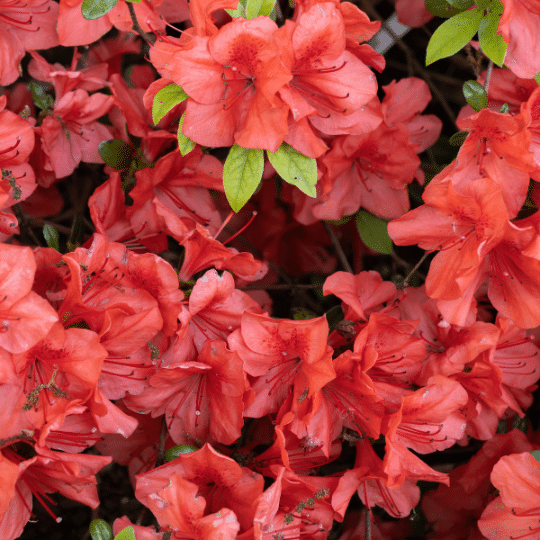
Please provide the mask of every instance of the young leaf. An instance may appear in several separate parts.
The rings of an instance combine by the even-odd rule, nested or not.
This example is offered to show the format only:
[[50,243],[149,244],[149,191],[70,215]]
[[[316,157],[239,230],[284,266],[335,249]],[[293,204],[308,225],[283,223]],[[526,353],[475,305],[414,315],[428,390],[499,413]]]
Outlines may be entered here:
[[81,8],[82,15],[84,19],[89,20],[94,20],[99,18],[106,14],[114,8],[118,2],[118,0],[83,0]]
[[113,531],[111,527],[107,522],[102,519],[95,519],[90,522],[89,530],[92,540],[113,540]]
[[486,14],[481,20],[478,31],[479,43],[484,54],[500,67],[503,66],[508,44],[501,35],[497,34],[498,25],[503,11],[503,6],[500,0],[491,1],[490,9],[486,10]]
[[536,84],[540,85],[540,71],[534,78],[534,80],[538,83]]
[[317,169],[316,160],[308,157],[302,154],[284,142],[275,153],[267,152],[268,158],[280,176],[288,183],[297,186],[302,192],[311,197],[316,197]]
[[34,81],[31,81],[28,86],[28,87],[31,92],[34,103],[42,110],[53,109],[54,107],[54,102],[53,97],[47,94],[41,85]]
[[245,204],[257,188],[262,177],[264,164],[264,159],[263,150],[257,149],[247,149],[235,144],[230,150],[224,165],[223,178],[224,188],[227,199],[234,212],[238,212]]
[[474,0],[425,0],[425,8],[433,15],[444,18],[449,18],[463,11],[474,4]]
[[486,92],[483,86],[478,82],[473,80],[469,80],[464,83],[463,88],[463,93],[468,104],[472,106],[477,112],[488,107],[488,97]]
[[505,102],[501,107],[498,112],[500,113],[507,114],[509,113],[510,107],[509,109],[509,104]]
[[164,456],[166,462],[170,462],[177,458],[182,454],[187,454],[199,450],[199,448],[195,446],[191,445],[187,445],[183,444],[185,445],[180,445],[174,446],[170,448],[166,451]]
[[47,243],[47,246],[54,249],[59,252],[60,251],[59,244],[59,234],[57,230],[49,224],[45,224],[43,228],[43,235]]
[[98,146],[98,153],[105,163],[118,170],[126,170],[129,168],[132,161],[132,150],[129,144],[120,140],[113,139],[113,140],[102,141]]
[[247,18],[246,15],[246,4],[247,0],[239,0],[237,6],[237,8],[233,10],[231,9],[225,9],[225,10],[231,17],[236,18],[240,17]]
[[259,15],[263,15],[266,16],[270,15],[274,5],[274,0],[247,0],[245,10],[245,18],[250,19],[255,18]]
[[437,60],[450,56],[456,53],[468,43],[474,36],[478,29],[483,13],[477,8],[459,13],[442,23],[433,34],[427,46],[426,65],[429,65]]
[[195,147],[196,143],[183,134],[183,129],[185,114],[184,112],[179,122],[178,131],[177,136],[179,149],[182,156],[185,156],[191,152]]
[[535,450],[530,452],[530,454],[534,457],[537,462],[540,462],[540,450]]
[[469,132],[467,131],[459,131],[451,136],[449,140],[449,143],[453,146],[461,146],[469,134]]
[[152,109],[152,120],[156,126],[162,118],[174,107],[189,97],[180,86],[174,83],[171,83],[157,92],[154,98]]
[[133,526],[128,526],[118,533],[114,538],[114,540],[136,540],[136,539]]
[[369,213],[364,210],[360,210],[356,215],[356,225],[361,239],[366,246],[382,254],[388,254],[392,253],[393,247],[392,241],[389,236],[387,230],[387,222]]

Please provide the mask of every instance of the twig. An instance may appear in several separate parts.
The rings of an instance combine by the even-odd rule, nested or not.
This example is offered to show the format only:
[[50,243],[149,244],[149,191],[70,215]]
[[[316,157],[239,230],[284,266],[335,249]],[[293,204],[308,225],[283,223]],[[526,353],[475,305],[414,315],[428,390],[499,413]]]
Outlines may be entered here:
[[493,70],[494,64],[493,60],[490,59],[488,65],[487,72],[485,80],[484,87],[487,96],[488,92],[491,78]]
[[331,240],[333,246],[335,250],[342,265],[346,271],[352,274],[353,271],[340,244],[338,239],[335,233],[329,224],[325,221],[323,221],[324,226]]
[[412,269],[406,277],[402,285],[404,289],[405,288],[409,286],[409,281],[412,276],[426,259],[429,255],[431,253],[427,252],[426,251],[420,260]]
[[158,446],[157,459],[156,457],[155,468],[157,468],[162,465],[165,461],[165,444],[168,434],[166,422],[165,415],[163,415],[162,420],[160,435]]
[[371,540],[372,536],[372,526],[370,513],[367,507],[367,506],[364,507],[365,517],[365,540]]
[[[310,308],[316,313],[320,313],[321,306],[317,303],[301,288],[298,289],[299,294]],[[250,249],[253,255],[262,260],[264,258],[262,253],[248,240],[242,235],[238,235],[235,240],[239,241]],[[292,279],[280,268],[273,262],[269,261],[269,265],[280,277],[288,286],[294,285]]]
[[153,46],[156,37],[150,35],[143,30],[138,21],[134,8],[133,3],[128,1],[127,4],[131,19],[133,24],[132,29],[141,36],[146,43],[150,46]]
[[280,284],[264,286],[248,286],[237,288],[240,290],[246,291],[247,290],[283,290],[306,289],[313,289],[322,288],[322,284],[297,284],[292,283],[288,284]]

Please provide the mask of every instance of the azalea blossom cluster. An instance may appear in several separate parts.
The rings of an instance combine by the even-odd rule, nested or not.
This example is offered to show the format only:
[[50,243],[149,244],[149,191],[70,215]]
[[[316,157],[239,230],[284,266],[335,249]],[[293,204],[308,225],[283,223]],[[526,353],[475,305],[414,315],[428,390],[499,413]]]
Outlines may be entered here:
[[[540,437],[526,419],[540,375],[540,250],[540,195],[534,181],[540,181],[540,88],[532,77],[539,70],[518,27],[540,19],[535,5],[505,0],[501,31],[510,44],[510,69],[494,69],[489,82],[490,109],[462,109],[458,125],[467,135],[456,158],[425,186],[422,205],[410,211],[409,184],[426,182],[419,155],[438,140],[443,122],[424,111],[432,96],[425,81],[412,77],[387,84],[381,101],[373,69],[383,71],[385,60],[366,43],[381,27],[351,2],[297,1],[290,19],[260,15],[250,19],[233,16],[237,1],[119,2],[104,16],[90,21],[81,16],[81,1],[0,2],[0,37],[11,50],[0,64],[0,84],[8,86],[0,98],[0,397],[0,532],[6,540],[18,538],[33,514],[33,497],[59,523],[49,493],[58,493],[97,509],[96,474],[112,462],[127,466],[137,499],[154,514],[156,526],[134,524],[125,516],[114,522],[114,533],[132,525],[137,540],[326,539],[337,522],[341,540],[361,537],[405,539],[413,533],[410,516],[421,511],[429,523],[427,539],[535,538],[539,533]],[[218,148],[237,146],[276,152],[283,143],[317,162],[317,198],[278,182],[276,171],[267,163],[260,189],[239,217],[230,215],[224,195],[224,163]],[[403,288],[362,266],[361,254],[369,251],[345,219],[361,209],[386,221],[393,242],[435,252],[424,286]],[[322,272],[321,299],[334,297],[341,317],[330,325],[324,310],[291,318],[273,317],[272,297],[264,290],[285,275],[299,278]],[[468,462],[448,470],[429,460],[432,454],[475,442],[480,446]],[[187,95],[155,125],[151,119],[156,95],[174,83]],[[61,250],[56,216],[81,214],[94,232],[77,241],[74,226]],[[335,232],[339,228],[355,254],[355,271],[336,271]],[[60,45],[73,48],[71,66],[49,62],[44,50]],[[125,55],[141,55],[143,41],[132,29],[150,42],[149,64],[123,65]],[[168,26],[187,20],[179,38]],[[19,63],[29,53],[22,83]],[[423,481],[439,485],[422,494]],[[32,230],[41,225],[46,245]],[[181,137],[191,148],[178,148]]]

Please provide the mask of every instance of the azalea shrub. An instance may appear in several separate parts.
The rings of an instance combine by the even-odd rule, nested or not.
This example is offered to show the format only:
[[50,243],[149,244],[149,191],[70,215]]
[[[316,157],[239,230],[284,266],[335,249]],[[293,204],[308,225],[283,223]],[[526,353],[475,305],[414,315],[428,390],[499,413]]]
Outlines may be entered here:
[[[540,538],[540,438],[538,386],[540,368],[540,5],[524,0],[397,1],[395,7],[402,23],[417,27],[439,16],[423,58],[409,60],[417,68],[460,53],[476,76],[463,84],[464,105],[449,130],[438,115],[425,111],[437,89],[430,77],[403,77],[381,85],[376,78],[387,71],[385,58],[368,43],[382,28],[370,3],[249,0],[12,0],[1,6],[0,189],[0,535],[7,540],[27,535],[41,506],[50,531],[62,526],[63,499],[92,508],[92,520],[81,524],[93,540],[193,540],[378,539],[495,540]],[[109,520],[97,487],[122,467],[141,512]]]

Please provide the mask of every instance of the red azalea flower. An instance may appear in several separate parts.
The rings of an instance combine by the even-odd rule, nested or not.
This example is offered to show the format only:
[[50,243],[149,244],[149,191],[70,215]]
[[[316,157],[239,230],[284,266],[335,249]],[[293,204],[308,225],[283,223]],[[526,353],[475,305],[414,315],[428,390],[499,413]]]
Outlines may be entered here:
[[[59,492],[72,499],[83,503],[95,509],[100,503],[97,495],[95,474],[103,467],[111,462],[112,458],[105,456],[56,452],[36,445],[29,450],[35,456],[25,460],[14,448],[4,448],[0,455],[1,482],[0,517],[0,533],[5,540],[13,540],[20,535],[25,524],[32,514],[32,494],[58,523],[62,517],[56,517],[50,509],[46,501],[52,502],[47,493]],[[28,443],[20,443],[24,445],[21,453],[26,453]]]
[[530,452],[525,453],[503,456],[493,468],[491,475],[491,482],[499,490],[500,495],[486,507],[478,523],[479,530],[490,540],[513,539],[534,539],[540,531],[539,521],[540,511],[540,464]]
[[522,78],[531,79],[540,71],[540,59],[535,55],[528,54],[532,51],[537,50],[540,46],[540,37],[537,31],[540,26],[540,9],[536,0],[503,0],[504,11],[499,22],[497,33],[501,35],[508,44],[504,63],[517,75]]
[[1,0],[0,5],[0,48],[2,52],[2,61],[0,65],[0,84],[8,85],[16,81],[20,75],[20,63],[25,54],[26,50],[37,49],[46,49],[57,46],[59,42],[55,26],[58,14],[58,4],[51,0],[31,0],[23,2],[19,0]]
[[181,358],[168,359],[149,380],[150,386],[140,395],[125,397],[125,403],[130,409],[143,413],[151,412],[154,417],[165,413],[170,434],[176,444],[191,444],[194,439],[198,444],[210,440],[226,444],[231,444],[238,439],[243,422],[242,414],[245,385],[242,364],[237,354],[228,350],[224,342],[207,340],[195,361],[186,361]]
[[154,470],[137,477],[136,496],[140,501],[151,509],[162,527],[166,526],[173,530],[173,538],[187,538],[199,540],[227,540],[235,538],[240,529],[249,529],[253,526],[254,510],[250,504],[262,494],[264,482],[262,476],[244,467],[240,467],[235,461],[217,452],[206,443],[202,448],[189,454],[180,455],[177,459]]
[[96,120],[105,115],[113,105],[113,97],[98,93],[89,96],[85,90],[77,89],[62,96],[56,104],[52,114],[45,117],[42,124],[38,129],[41,138],[42,150],[46,156],[48,162],[45,168],[54,172],[57,179],[70,175],[81,161],[92,163],[103,163],[98,151],[99,142],[113,138],[108,128]]
[[186,136],[205,146],[231,146],[236,143],[246,148],[260,148],[275,152],[281,144],[288,132],[287,123],[288,108],[277,96],[277,91],[291,79],[292,75],[282,64],[277,44],[273,36],[278,26],[268,17],[260,16],[249,20],[235,19],[224,26],[212,37],[194,37],[191,47],[174,53],[174,66],[170,78],[182,86],[189,96],[183,130]]

